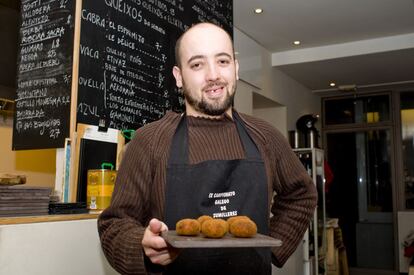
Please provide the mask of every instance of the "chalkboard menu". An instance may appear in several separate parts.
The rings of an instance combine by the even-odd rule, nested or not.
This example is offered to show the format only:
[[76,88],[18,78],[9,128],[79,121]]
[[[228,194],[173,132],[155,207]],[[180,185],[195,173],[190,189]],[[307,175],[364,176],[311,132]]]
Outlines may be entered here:
[[207,21],[215,23],[223,27],[231,34],[233,30],[233,8],[231,0],[191,0],[90,0],[82,2],[80,60],[78,87],[77,121],[86,124],[99,125],[104,119],[107,127],[118,129],[135,129],[147,123],[161,118],[167,110],[181,111],[184,103],[175,86],[175,81],[172,74],[172,68],[175,62],[174,57],[174,50],[175,42],[179,36],[194,23]]
[[13,139],[13,150],[63,147],[65,138],[69,136],[70,104],[74,19],[73,21],[74,0],[22,0],[21,7],[20,50],[19,49],[18,66],[16,109],[14,118]]

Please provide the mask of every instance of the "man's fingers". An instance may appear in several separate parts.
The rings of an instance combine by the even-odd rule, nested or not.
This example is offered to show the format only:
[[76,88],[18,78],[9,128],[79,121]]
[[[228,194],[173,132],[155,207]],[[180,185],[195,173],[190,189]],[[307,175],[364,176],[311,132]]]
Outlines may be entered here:
[[151,258],[160,257],[160,256],[168,254],[168,251],[164,249],[162,250],[153,249],[149,249],[147,254],[146,255]]
[[168,230],[168,228],[166,224],[162,222],[157,219],[153,218],[150,222],[149,224],[149,228],[151,232],[155,234],[159,234],[160,232]]
[[153,238],[150,244],[150,247],[155,250],[167,249],[167,244],[165,240],[161,237],[158,236]]
[[147,251],[147,255],[150,259],[152,263],[164,265],[169,263],[169,260],[171,263],[171,258],[167,250],[163,250],[157,251],[159,250],[150,249],[152,250]]
[[162,254],[164,255],[160,255],[153,257],[150,258],[152,262],[152,263],[161,265],[165,265],[163,266],[170,264],[172,261],[171,257],[167,254]]
[[169,247],[164,239],[159,235],[163,231],[167,231],[168,229],[167,225],[155,218],[150,221],[148,226],[145,231],[142,241],[142,245],[145,255],[150,259],[152,263],[163,265],[170,264],[177,256],[177,251],[171,247]]
[[166,242],[160,235],[161,230],[165,229],[165,227],[163,227],[163,223],[155,219],[153,219],[145,231],[143,241],[142,239],[142,244],[144,248],[145,251],[146,248],[157,249],[164,249],[168,246]]
[[174,251],[163,250],[159,251],[155,250],[150,250],[147,255],[151,260],[154,264],[166,265],[171,263],[178,255],[178,251]]

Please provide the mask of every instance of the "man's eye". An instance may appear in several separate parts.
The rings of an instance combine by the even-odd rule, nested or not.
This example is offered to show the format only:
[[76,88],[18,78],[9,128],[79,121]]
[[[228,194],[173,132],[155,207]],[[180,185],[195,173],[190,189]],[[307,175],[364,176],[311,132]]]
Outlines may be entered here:
[[193,69],[197,69],[201,67],[201,63],[194,63],[192,64],[191,65],[192,70]]
[[231,63],[230,62],[230,61],[226,59],[221,59],[223,60],[219,60],[219,64],[224,65]]

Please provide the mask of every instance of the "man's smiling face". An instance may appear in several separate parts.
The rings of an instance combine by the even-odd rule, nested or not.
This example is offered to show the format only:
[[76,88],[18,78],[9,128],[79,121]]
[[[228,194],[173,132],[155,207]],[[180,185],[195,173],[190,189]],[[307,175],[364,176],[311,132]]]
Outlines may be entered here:
[[187,114],[197,116],[220,116],[231,109],[236,88],[236,84],[238,77],[238,64],[234,57],[232,42],[228,34],[223,30],[213,24],[203,23],[195,26],[186,32],[180,41],[179,52],[180,67],[174,67],[173,72],[176,79],[177,86],[183,88],[185,99]]

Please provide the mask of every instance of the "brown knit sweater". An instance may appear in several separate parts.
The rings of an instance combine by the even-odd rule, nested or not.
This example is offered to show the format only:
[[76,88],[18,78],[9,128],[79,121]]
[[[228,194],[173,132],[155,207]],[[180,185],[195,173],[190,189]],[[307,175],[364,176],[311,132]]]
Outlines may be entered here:
[[[180,114],[169,112],[160,120],[146,125],[137,131],[135,137],[128,146],[118,173],[111,204],[100,216],[98,222],[98,228],[104,253],[112,266],[122,274],[147,274],[141,242],[145,229],[151,218],[164,219],[164,192],[166,177],[166,170],[171,140],[180,119]],[[273,126],[262,120],[244,114],[240,114],[252,138],[258,147],[265,164],[268,183],[268,196],[269,208],[273,215],[269,220],[269,232],[272,237],[282,240],[283,246],[272,249],[273,255],[272,259],[274,264],[279,267],[283,265],[299,244],[308,225],[317,202],[317,192],[309,176],[283,136]],[[235,124],[232,119],[227,117],[217,120],[201,118],[188,117],[189,141],[189,163],[196,163],[207,160],[218,159],[237,159],[244,158],[244,151]]]

